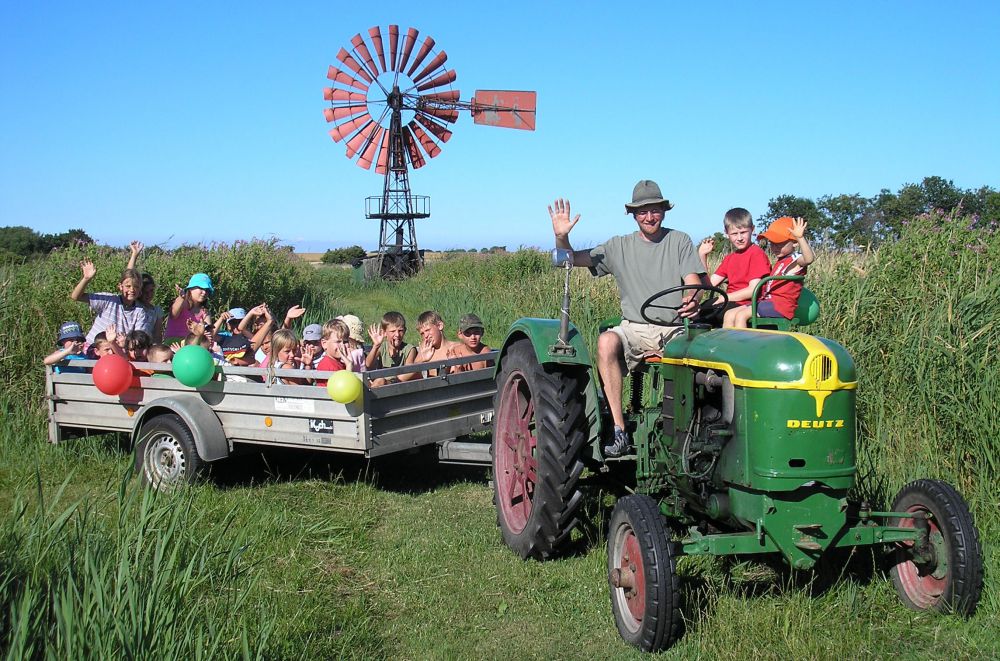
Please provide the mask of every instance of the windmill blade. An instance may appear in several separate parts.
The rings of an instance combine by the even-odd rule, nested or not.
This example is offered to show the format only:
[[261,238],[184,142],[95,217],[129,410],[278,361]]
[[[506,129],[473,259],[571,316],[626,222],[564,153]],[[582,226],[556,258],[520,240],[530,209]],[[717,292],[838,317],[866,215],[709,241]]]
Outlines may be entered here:
[[429,106],[419,108],[420,111],[428,114],[450,123],[455,123],[457,120],[460,112],[454,108]]
[[354,36],[351,41],[356,51],[360,56],[362,60],[367,67],[366,71],[374,78],[377,78],[379,72],[374,60],[360,33]]
[[[323,88],[323,97],[325,101],[335,101],[333,100],[343,101],[343,96],[352,93],[348,90],[339,90],[339,88]],[[366,95],[362,94],[360,95],[366,97]]]
[[411,52],[419,33],[417,29],[410,27],[412,28],[408,28],[407,33],[404,38],[401,55],[398,68],[394,68],[394,71],[401,72],[405,68]]
[[412,79],[414,83],[418,83],[443,65],[447,60],[447,56],[446,52],[442,50]]
[[484,90],[476,90],[471,107],[474,123],[514,129],[529,130],[535,130],[536,91]]
[[332,122],[349,118],[360,113],[367,113],[367,105],[362,104],[360,105],[350,105],[324,109],[324,114],[327,122]]
[[371,115],[366,112],[364,114],[342,123],[334,127],[329,133],[334,141],[338,142],[362,128],[372,120]]
[[429,130],[442,142],[447,142],[453,133],[443,125],[437,122],[430,116],[418,110],[415,115],[415,120]]
[[343,63],[369,84],[373,82],[372,78],[356,60],[343,48],[341,48],[337,55],[337,59]]
[[346,153],[348,158],[352,158],[358,154],[366,145],[376,125],[373,121],[369,121],[360,131],[347,141],[347,148]]
[[376,151],[381,143],[381,135],[387,131],[381,127],[377,127],[371,136],[370,141],[364,149],[357,163],[358,166],[366,169],[370,169],[375,159]]
[[368,33],[376,52],[382,72],[386,72],[387,71],[381,32],[379,25],[369,29]]
[[434,38],[427,36],[424,41],[413,60],[406,74],[412,78],[414,72],[428,54],[435,44]]
[[404,142],[411,164],[414,169],[418,169],[426,164],[426,162],[421,153],[408,127],[404,126],[402,129]]
[[397,25],[391,25],[388,27],[390,39],[390,69],[395,72],[397,70],[396,65],[398,49],[398,45],[399,29]]
[[448,90],[450,91],[422,94],[419,98],[423,100],[445,103],[458,101],[460,97],[460,91],[456,90]]
[[[330,90],[329,98],[325,100],[336,102],[345,102],[352,105],[367,104],[367,96],[363,94],[335,88]],[[326,96],[325,90],[324,95]]]
[[449,84],[455,81],[457,77],[456,71],[452,69],[416,87],[416,91],[423,91]]
[[375,171],[378,174],[386,174],[388,171],[390,150],[389,148],[390,132],[385,130],[382,140],[376,164]]
[[411,120],[408,126],[423,148],[426,153],[432,158],[437,156],[441,152],[441,148],[436,144],[430,136],[418,126],[416,122]]
[[335,82],[338,82],[356,89],[362,92],[367,92],[369,85],[352,77],[344,72],[331,65],[328,68],[327,78]]

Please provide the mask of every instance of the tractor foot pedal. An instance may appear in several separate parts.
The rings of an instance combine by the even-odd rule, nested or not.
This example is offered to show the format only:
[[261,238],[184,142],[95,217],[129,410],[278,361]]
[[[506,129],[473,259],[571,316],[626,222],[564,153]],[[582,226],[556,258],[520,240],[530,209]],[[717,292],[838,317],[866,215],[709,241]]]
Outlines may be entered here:
[[795,542],[795,546],[801,549],[809,551],[818,551],[822,550],[822,546],[815,541],[807,539],[801,539]]

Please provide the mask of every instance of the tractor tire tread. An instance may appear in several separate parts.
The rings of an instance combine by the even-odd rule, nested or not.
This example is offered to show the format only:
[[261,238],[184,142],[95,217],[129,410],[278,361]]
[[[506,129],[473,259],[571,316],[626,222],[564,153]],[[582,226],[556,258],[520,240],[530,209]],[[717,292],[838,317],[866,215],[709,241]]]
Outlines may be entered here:
[[[981,596],[984,579],[981,543],[970,511],[964,499],[952,485],[944,481],[924,478],[910,482],[901,489],[893,504],[893,511],[912,505],[908,501],[913,499],[931,509],[934,504],[942,510],[943,517],[938,524],[945,536],[951,539],[952,556],[949,568],[954,579],[936,609],[952,611],[970,617],[975,611]],[[933,503],[925,502],[926,494]]]
[[[518,535],[509,534],[504,527],[498,507],[498,524],[504,533],[505,542],[523,558],[543,560],[558,556],[564,550],[571,533],[578,521],[575,515],[583,499],[578,482],[584,468],[580,453],[586,439],[583,387],[586,376],[580,369],[561,366],[542,366],[538,364],[530,344],[527,340],[516,342],[509,347],[505,363],[512,361],[525,373],[535,404],[535,423],[537,439],[537,478],[532,504],[532,511],[524,530]],[[502,387],[498,387],[494,410],[499,410]]]

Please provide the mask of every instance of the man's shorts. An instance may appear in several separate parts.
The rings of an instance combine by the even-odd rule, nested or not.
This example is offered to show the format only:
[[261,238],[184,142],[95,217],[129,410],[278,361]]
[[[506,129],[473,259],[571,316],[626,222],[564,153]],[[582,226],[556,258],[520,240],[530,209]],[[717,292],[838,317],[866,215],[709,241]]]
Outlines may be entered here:
[[663,326],[622,320],[619,325],[608,330],[618,335],[622,343],[627,367],[629,371],[633,370],[647,353],[660,353],[663,343],[683,331],[683,326]]

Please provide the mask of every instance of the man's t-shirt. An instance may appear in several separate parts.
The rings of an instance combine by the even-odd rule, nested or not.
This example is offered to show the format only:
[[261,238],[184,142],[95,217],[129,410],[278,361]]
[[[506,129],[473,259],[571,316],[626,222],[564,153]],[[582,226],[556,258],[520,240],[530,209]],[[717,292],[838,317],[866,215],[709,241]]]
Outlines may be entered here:
[[[751,244],[748,248],[741,252],[732,252],[724,257],[715,274],[728,281],[727,291],[733,292],[747,288],[751,280],[764,278],[770,274],[771,266],[767,255],[759,246]],[[742,305],[750,304],[749,296],[746,300],[733,302]]]
[[96,317],[92,326],[86,337],[87,344],[92,344],[97,334],[106,330],[109,325],[114,325],[118,334],[126,335],[130,332],[136,330],[144,331],[152,336],[153,319],[147,308],[137,303],[128,308],[124,306],[121,295],[109,293],[94,293],[88,295],[90,309],[95,313]]
[[[668,288],[682,285],[684,276],[705,272],[690,237],[685,232],[665,228],[666,234],[658,243],[644,240],[638,231],[628,235],[614,237],[589,251],[592,262],[590,270],[594,276],[614,275],[620,293],[622,317],[632,322],[647,323],[640,314],[641,305],[654,294]],[[650,308],[647,312],[650,318],[665,324],[674,324],[678,319],[676,312],[659,308]],[[656,300],[655,305],[680,307],[685,293],[678,292]]]

